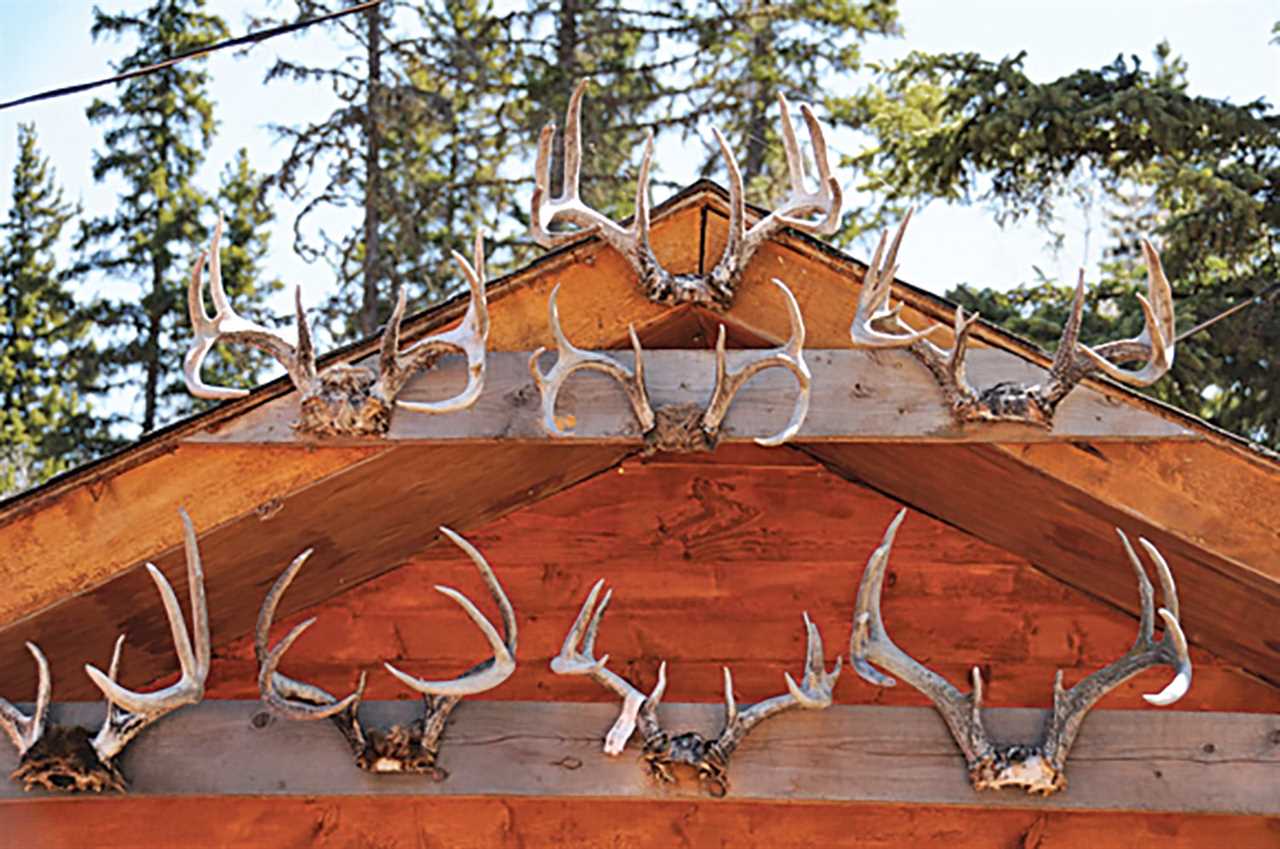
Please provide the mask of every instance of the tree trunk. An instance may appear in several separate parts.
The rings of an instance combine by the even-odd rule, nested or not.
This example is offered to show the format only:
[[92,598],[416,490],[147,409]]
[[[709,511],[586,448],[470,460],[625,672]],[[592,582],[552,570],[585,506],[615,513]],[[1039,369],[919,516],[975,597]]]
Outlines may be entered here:
[[[578,0],[562,0],[556,16],[556,54],[561,79],[565,80],[570,87],[576,85],[578,76],[577,57],[577,49],[579,40],[578,23],[579,9]],[[550,191],[552,196],[560,195],[563,186],[564,142],[564,132],[559,132],[553,142],[551,162],[551,180]]]
[[744,186],[749,186],[752,180],[763,173],[766,166],[767,146],[765,126],[769,108],[774,98],[772,86],[765,82],[764,74],[755,71],[757,65],[770,65],[777,58],[772,56],[773,42],[772,24],[768,16],[769,0],[762,0],[759,4],[752,4],[752,11],[761,14],[760,20],[752,21],[753,30],[751,67],[753,68],[748,128],[746,138],[746,154],[742,168]]
[[367,9],[367,59],[368,69],[366,115],[365,185],[363,238],[364,244],[363,297],[357,326],[364,337],[372,336],[376,332],[378,324],[379,237],[380,167],[379,161],[380,145],[379,107],[380,101],[380,43],[381,13],[378,6]]

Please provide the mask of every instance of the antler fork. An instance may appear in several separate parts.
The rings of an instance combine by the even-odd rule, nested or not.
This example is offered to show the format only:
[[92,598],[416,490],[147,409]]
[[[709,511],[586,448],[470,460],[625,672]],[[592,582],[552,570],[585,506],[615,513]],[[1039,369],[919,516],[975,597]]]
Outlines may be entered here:
[[[889,525],[880,544],[870,556],[859,587],[850,648],[853,667],[863,679],[878,686],[895,686],[895,680],[872,667],[871,662],[910,684],[933,701],[965,757],[973,786],[979,790],[1018,786],[1033,794],[1049,795],[1067,786],[1064,764],[1088,710],[1105,694],[1144,669],[1164,664],[1175,669],[1175,677],[1160,693],[1143,697],[1154,705],[1169,705],[1181,698],[1191,685],[1192,669],[1186,641],[1180,625],[1178,600],[1171,570],[1155,546],[1145,539],[1138,540],[1156,568],[1166,606],[1154,610],[1153,591],[1140,559],[1123,533],[1117,530],[1138,581],[1141,606],[1138,636],[1132,648],[1118,660],[1063,691],[1061,669],[1055,678],[1053,706],[1037,744],[997,744],[988,737],[981,716],[983,682],[978,667],[972,668],[973,691],[967,696],[896,646],[886,632],[879,604],[887,565],[895,536],[907,512],[904,508]],[[1154,640],[1154,622],[1157,612],[1166,629],[1160,641]]]
[[[790,107],[784,96],[779,95],[783,139],[791,188],[782,206],[747,229],[743,182],[733,152],[718,129],[713,131],[729,172],[730,214],[728,239],[722,255],[709,274],[672,274],[661,266],[651,248],[649,236],[649,178],[653,147],[653,133],[647,137],[639,174],[633,223],[625,228],[583,203],[579,189],[581,158],[581,104],[588,82],[584,79],[577,85],[569,101],[565,123],[563,184],[561,196],[551,198],[551,151],[556,129],[554,121],[545,126],[539,138],[530,220],[531,235],[538,244],[551,249],[596,233],[617,250],[636,272],[648,299],[665,304],[693,303],[719,309],[728,309],[747,265],[763,242],[785,227],[816,234],[833,234],[839,223],[842,195],[838,181],[830,173],[826,144],[820,124],[809,105],[800,105],[812,145],[817,173],[817,189],[811,192],[806,186],[805,164],[790,116]],[[549,229],[556,221],[576,225],[577,229],[559,232]]]
[[194,631],[189,636],[182,609],[169,582],[153,564],[145,565],[158,590],[169,623],[182,674],[177,683],[152,693],[138,693],[116,683],[125,635],[118,636],[107,674],[87,663],[84,670],[106,698],[107,708],[103,724],[92,740],[85,728],[56,726],[46,729],[47,712],[52,692],[49,666],[39,647],[29,641],[26,645],[36,662],[38,679],[36,706],[30,717],[0,698],[0,723],[20,754],[19,766],[11,776],[29,790],[36,787],[57,791],[101,791],[109,789],[124,792],[127,783],[115,760],[129,742],[148,726],[174,710],[201,701],[210,664],[211,648],[202,567],[194,528],[185,510],[179,510],[184,526],[184,543]]
[[447,772],[436,765],[440,739],[454,706],[465,696],[485,692],[502,684],[514,671],[517,631],[514,611],[494,572],[478,549],[454,531],[441,526],[440,531],[468,555],[477,568],[499,608],[505,636],[501,636],[468,598],[453,588],[438,585],[434,588],[457,603],[479,628],[492,648],[493,655],[457,678],[446,681],[426,681],[410,675],[387,663],[382,664],[395,678],[424,697],[424,715],[408,727],[396,726],[386,732],[365,730],[358,716],[366,679],[362,671],[355,691],[340,700],[318,687],[289,678],[277,671],[280,661],[295,641],[316,621],[313,617],[298,624],[268,651],[268,636],[279,601],[313,550],[303,551],[282,573],[264,599],[256,627],[255,651],[259,666],[259,690],[264,701],[273,712],[290,719],[307,720],[331,718],[347,738],[360,768],[372,772],[407,772],[431,774],[438,781],[447,777]]
[[[294,428],[317,435],[380,435],[388,429],[393,405],[417,413],[446,413],[465,409],[474,403],[483,388],[489,322],[484,277],[483,234],[476,234],[473,264],[456,251],[451,254],[467,278],[470,295],[468,308],[458,328],[419,341],[402,352],[399,348],[399,332],[406,304],[406,291],[401,287],[395,309],[383,333],[378,376],[366,368],[336,363],[318,372],[311,332],[302,306],[300,286],[295,288],[297,340],[296,346],[276,331],[242,318],[234,311],[222,283],[219,247],[223,223],[219,218],[209,250],[198,257],[189,282],[188,303],[194,339],[184,361],[184,377],[189,391],[197,397],[217,400],[243,397],[248,390],[211,386],[200,376],[204,360],[218,342],[249,345],[271,355],[285,368],[300,396],[300,417]],[[448,351],[464,354],[468,362],[468,381],[461,393],[440,402],[397,401],[396,396],[411,376],[431,366]],[[205,264],[209,265],[210,291],[215,313],[210,317],[203,302]]]
[[[909,210],[884,255],[887,234],[882,236],[862,283],[857,308],[850,332],[854,347],[876,349],[906,347],[928,368],[941,389],[956,421],[1012,421],[1050,427],[1057,405],[1085,378],[1099,372],[1131,386],[1149,386],[1166,373],[1173,364],[1175,327],[1172,293],[1157,252],[1147,240],[1141,241],[1148,272],[1148,297],[1138,296],[1146,321],[1141,335],[1091,348],[1077,342],[1084,302],[1084,274],[1080,273],[1071,310],[1045,383],[1029,386],[1004,382],[978,391],[969,383],[964,364],[970,330],[979,317],[956,307],[953,329],[954,340],[951,348],[943,349],[926,338],[943,329],[939,323],[917,332],[900,320],[901,303],[890,308],[891,289],[897,267],[897,253],[911,215]],[[1143,359],[1146,365],[1135,371],[1123,369],[1116,364]]]
[[738,391],[756,374],[773,366],[788,369],[797,378],[798,394],[788,424],[774,435],[754,439],[761,446],[777,446],[791,439],[803,425],[810,404],[811,373],[803,357],[805,328],[798,304],[787,286],[775,278],[773,282],[785,297],[791,329],[790,339],[782,346],[754,355],[736,372],[728,371],[725,347],[725,328],[720,326],[716,349],[716,380],[710,401],[704,410],[685,404],[670,404],[655,409],[650,401],[644,379],[643,351],[633,326],[629,330],[635,357],[634,371],[606,354],[577,348],[565,336],[560,323],[557,301],[559,286],[554,289],[549,300],[549,322],[557,346],[557,359],[551,369],[543,372],[538,360],[547,349],[540,347],[530,356],[529,369],[541,395],[544,429],[554,436],[568,436],[569,432],[562,429],[555,415],[556,401],[565,381],[574,373],[581,370],[599,371],[613,377],[623,388],[650,449],[675,451],[712,450],[718,442],[723,421]]
[[666,662],[660,663],[657,684],[647,696],[627,680],[607,669],[608,655],[595,659],[594,647],[599,625],[613,592],[609,590],[597,606],[597,600],[605,581],[601,579],[593,585],[557,656],[550,662],[552,671],[561,675],[585,675],[623,699],[618,718],[605,736],[604,751],[611,755],[621,754],[635,729],[639,729],[644,745],[643,758],[651,775],[665,784],[676,781],[673,766],[682,765],[695,770],[705,791],[719,798],[726,794],[728,787],[727,771],[730,757],[751,729],[766,719],[793,708],[824,709],[832,703],[832,691],[842,669],[839,657],[832,672],[826,672],[821,635],[805,613],[807,640],[805,671],[800,685],[787,673],[783,673],[788,692],[755,704],[739,712],[733,692],[732,676],[728,667],[724,667],[725,722],[717,738],[706,738],[694,731],[673,736],[664,730],[656,714],[666,687]]

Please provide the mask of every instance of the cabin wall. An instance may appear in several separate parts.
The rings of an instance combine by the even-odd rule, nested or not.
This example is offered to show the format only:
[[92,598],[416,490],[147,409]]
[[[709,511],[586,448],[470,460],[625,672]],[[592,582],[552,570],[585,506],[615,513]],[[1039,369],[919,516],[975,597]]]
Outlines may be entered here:
[[[742,446],[707,455],[639,458],[466,534],[487,556],[511,598],[519,621],[519,666],[510,680],[484,698],[606,702],[615,698],[587,679],[555,677],[548,668],[593,581],[605,577],[615,594],[601,628],[597,654],[611,654],[610,667],[647,689],[653,685],[659,662],[668,661],[668,701],[710,702],[722,698],[720,665],[731,666],[740,703],[783,692],[783,671],[801,672],[804,647],[803,610],[821,627],[829,658],[847,654],[854,595],[864,564],[899,505],[884,496],[838,477],[799,451]],[[962,687],[974,663],[983,669],[989,706],[1046,706],[1056,669],[1063,668],[1067,686],[1122,654],[1135,639],[1135,618],[1043,574],[1025,561],[914,511],[899,532],[885,585],[883,611],[889,632],[901,647]],[[424,678],[452,677],[486,655],[481,635],[454,603],[431,589],[436,583],[460,588],[497,622],[493,604],[470,561],[450,545],[435,545],[404,566],[275,624],[273,640],[306,617],[319,619],[287,656],[281,670],[337,693],[349,692],[361,670],[369,671],[368,698],[409,698],[408,693],[380,667],[384,659]],[[1280,691],[1195,648],[1195,683],[1177,709],[1280,712]],[[256,671],[249,637],[216,648],[208,698],[256,698]],[[840,704],[929,705],[911,687],[875,688],[846,668],[835,693]],[[1105,698],[1102,708],[1148,708],[1140,694],[1159,690],[1171,674],[1160,668],[1145,672]],[[1130,569],[1117,542],[1114,568]]]

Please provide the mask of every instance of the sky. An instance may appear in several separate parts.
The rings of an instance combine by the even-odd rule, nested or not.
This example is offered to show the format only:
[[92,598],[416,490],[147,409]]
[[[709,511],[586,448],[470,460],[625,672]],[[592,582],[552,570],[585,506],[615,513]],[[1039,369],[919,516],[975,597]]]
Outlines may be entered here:
[[[1156,44],[1165,39],[1188,63],[1191,92],[1243,103],[1262,98],[1275,105],[1280,99],[1280,46],[1269,44],[1272,23],[1280,17],[1276,0],[1217,0],[1213,2],[1117,0],[899,0],[903,39],[871,41],[865,51],[869,59],[888,60],[914,50],[934,52],[975,51],[992,60],[1026,50],[1025,70],[1035,79],[1049,80],[1083,67],[1096,68],[1125,53],[1149,59]],[[1046,235],[1032,224],[1000,228],[989,209],[937,203],[925,207],[914,219],[900,258],[900,277],[939,294],[960,282],[1005,288],[1033,279],[1033,266],[1061,279],[1073,279],[1077,266],[1094,267],[1100,245],[1085,246],[1086,220],[1072,215],[1062,222],[1068,240],[1056,255],[1046,248]],[[279,52],[321,63],[340,60],[344,49],[318,28],[300,38],[286,37],[259,45],[244,55],[228,51],[208,60],[219,128],[203,177],[208,187],[239,148],[246,147],[257,170],[271,172],[284,153],[267,124],[317,121],[332,110],[334,100],[321,87],[279,83],[263,86],[262,77]],[[129,48],[108,39],[95,43],[89,35],[93,3],[86,0],[0,0],[0,101],[111,74],[110,64]],[[115,200],[115,188],[92,181],[92,155],[103,129],[89,125],[84,111],[95,95],[110,95],[106,88],[0,112],[0,207],[6,209],[19,122],[35,122],[43,152],[50,157],[69,199],[78,200],[89,217],[107,213]],[[306,264],[292,252],[293,205],[276,199],[277,220],[266,268],[288,283],[302,282],[307,303],[320,303],[331,278],[327,267]],[[208,9],[224,17],[234,34],[246,32],[248,14],[270,11],[272,0],[209,0]],[[109,11],[145,6],[138,0],[96,0]],[[831,146],[846,153],[857,141],[834,135]],[[665,175],[684,183],[693,178],[668,169]],[[856,183],[856,173],[837,174],[848,187]],[[289,312],[285,293],[274,308]]]

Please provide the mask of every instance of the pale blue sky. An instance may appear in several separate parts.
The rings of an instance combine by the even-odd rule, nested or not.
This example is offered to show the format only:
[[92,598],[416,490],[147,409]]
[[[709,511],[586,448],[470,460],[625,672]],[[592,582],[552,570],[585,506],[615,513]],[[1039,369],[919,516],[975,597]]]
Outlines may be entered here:
[[[1149,58],[1154,45],[1165,39],[1188,61],[1193,91],[1239,102],[1280,99],[1280,47],[1268,44],[1272,22],[1280,16],[1280,3],[1249,0],[1139,2],[1135,0],[954,0],[901,0],[905,39],[873,42],[867,49],[872,58],[891,58],[912,49],[931,51],[976,51],[992,59],[1026,49],[1028,71],[1037,79],[1050,79],[1082,67],[1099,67],[1121,53]],[[1085,255],[1082,220],[1066,222],[1072,236],[1057,258],[1045,251],[1045,236],[1031,224],[1001,231],[985,209],[933,204],[915,218],[902,259],[901,277],[938,293],[961,281],[1005,288],[1030,279],[1033,264],[1069,280],[1078,266],[1096,260],[1097,238],[1090,256]],[[208,160],[209,184],[238,147],[247,146],[258,169],[272,171],[283,152],[266,131],[267,122],[301,122],[320,118],[333,108],[326,90],[282,84],[262,85],[263,73],[279,50],[321,61],[340,56],[342,48],[317,29],[303,40],[287,37],[256,47],[245,58],[223,53],[209,60],[220,132]],[[0,0],[0,100],[107,75],[110,61],[122,54],[122,46],[108,39],[94,44],[89,35],[92,3],[79,0]],[[6,199],[15,153],[16,123],[35,122],[43,150],[51,157],[63,187],[93,216],[109,210],[115,198],[111,188],[91,181],[91,153],[102,131],[89,125],[83,111],[94,95],[111,93],[105,89],[0,112],[0,191]],[[293,208],[277,200],[278,221],[268,262],[272,272],[290,283],[302,282],[307,303],[318,304],[330,282],[328,269],[304,264],[291,253]],[[235,34],[243,33],[248,12],[263,12],[266,0],[210,0],[209,8],[225,17]],[[106,9],[137,8],[145,2],[98,0]],[[833,146],[846,150],[856,142],[836,136]],[[669,168],[665,175],[683,182],[690,176]],[[854,173],[839,175],[848,186],[857,181]]]

